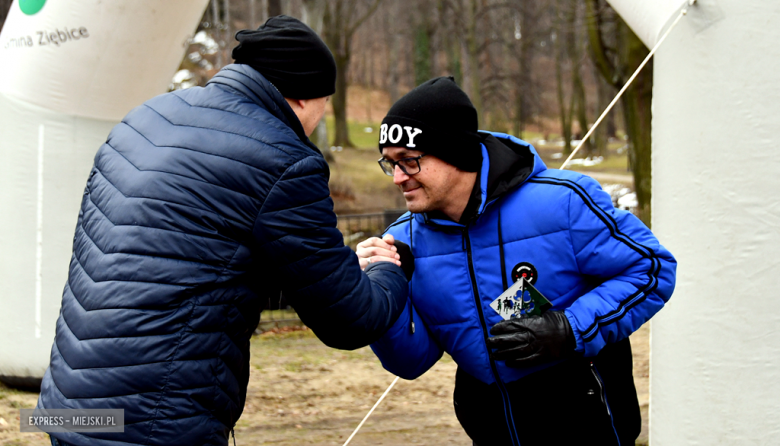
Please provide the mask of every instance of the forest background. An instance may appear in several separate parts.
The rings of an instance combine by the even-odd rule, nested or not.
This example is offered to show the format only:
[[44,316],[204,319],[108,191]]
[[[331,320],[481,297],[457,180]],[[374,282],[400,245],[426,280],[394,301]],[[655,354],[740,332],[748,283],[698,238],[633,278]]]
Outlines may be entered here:
[[[186,50],[179,70],[171,81],[171,90],[203,85],[222,67],[230,63],[236,30],[260,27],[268,17],[284,13],[298,18],[319,32],[334,54],[338,69],[337,88],[328,117],[312,138],[332,164],[332,192],[338,213],[372,212],[404,206],[401,197],[373,164],[366,173],[366,163],[374,163],[377,153],[360,149],[376,148],[378,125],[391,105],[411,88],[433,77],[451,74],[467,93],[479,112],[480,128],[513,134],[534,144],[550,168],[557,166],[594,122],[649,51],[604,0],[211,0]],[[648,226],[651,214],[650,127],[651,123],[652,61],[628,90],[616,108],[582,149],[584,171],[629,172],[631,177],[611,177],[636,192],[636,204],[632,209]],[[13,0],[0,0],[0,27],[4,20]]]

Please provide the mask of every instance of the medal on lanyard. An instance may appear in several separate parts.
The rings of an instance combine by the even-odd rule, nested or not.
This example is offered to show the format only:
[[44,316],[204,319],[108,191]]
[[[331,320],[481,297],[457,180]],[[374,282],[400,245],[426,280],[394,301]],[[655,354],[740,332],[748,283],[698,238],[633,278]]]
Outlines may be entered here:
[[552,307],[551,302],[536,289],[526,277],[521,277],[489,305],[505,320],[540,315]]

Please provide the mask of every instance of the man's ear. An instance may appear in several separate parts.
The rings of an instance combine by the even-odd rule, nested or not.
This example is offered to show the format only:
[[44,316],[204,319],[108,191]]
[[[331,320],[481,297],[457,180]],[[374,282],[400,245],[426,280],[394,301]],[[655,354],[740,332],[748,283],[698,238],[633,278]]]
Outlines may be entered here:
[[293,110],[293,111],[297,113],[297,111],[305,109],[306,104],[306,100],[300,99],[285,98],[285,99]]

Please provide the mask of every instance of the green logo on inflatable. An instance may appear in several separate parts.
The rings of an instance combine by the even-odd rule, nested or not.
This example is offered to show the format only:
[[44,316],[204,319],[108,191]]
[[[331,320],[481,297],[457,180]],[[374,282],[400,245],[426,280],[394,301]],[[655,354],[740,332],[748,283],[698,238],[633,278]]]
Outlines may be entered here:
[[33,15],[39,12],[43,7],[47,0],[19,0],[19,5],[22,12],[28,15]]

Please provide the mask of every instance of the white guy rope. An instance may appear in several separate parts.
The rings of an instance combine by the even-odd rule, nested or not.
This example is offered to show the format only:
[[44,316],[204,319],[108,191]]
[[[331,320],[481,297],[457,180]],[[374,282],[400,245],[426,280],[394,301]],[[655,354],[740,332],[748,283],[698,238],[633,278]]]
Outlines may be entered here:
[[393,387],[399,379],[397,375],[389,386],[374,405],[353,432],[343,445],[343,446],[347,446],[373,412]]
[[[677,18],[664,34],[633,74],[618,93],[602,114],[582,139],[578,145],[560,167],[560,169],[564,169],[569,162],[587,141],[588,139],[632,83],[666,38],[679,22],[683,16],[687,15],[688,7],[686,6],[681,11]],[[689,5],[695,4],[697,0],[690,0]]]

